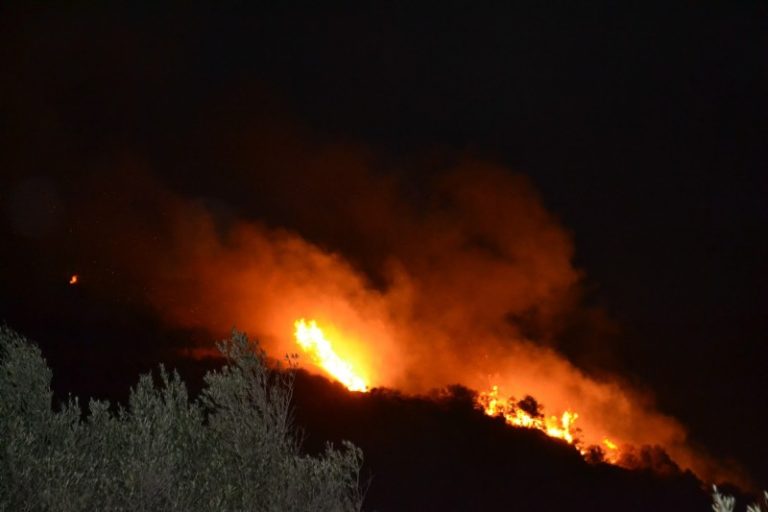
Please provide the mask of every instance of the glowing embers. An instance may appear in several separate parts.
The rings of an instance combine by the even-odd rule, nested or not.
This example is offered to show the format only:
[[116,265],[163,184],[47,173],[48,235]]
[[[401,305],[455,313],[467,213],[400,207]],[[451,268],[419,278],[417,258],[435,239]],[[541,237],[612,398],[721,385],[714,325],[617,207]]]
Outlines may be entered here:
[[350,390],[364,392],[368,391],[368,385],[363,377],[357,374],[350,363],[344,360],[335,352],[331,342],[325,336],[314,320],[308,322],[301,318],[294,323],[295,331],[294,335],[297,342],[306,353],[310,354],[314,362]]
[[533,398],[528,397],[516,403],[510,398],[500,398],[498,386],[493,385],[491,391],[479,393],[478,400],[485,413],[491,416],[502,416],[509,425],[539,430],[551,437],[561,439],[570,444],[574,444],[575,439],[574,435],[575,431],[574,424],[578,417],[577,413],[565,410],[560,417],[554,416],[544,416],[539,410],[539,406]]

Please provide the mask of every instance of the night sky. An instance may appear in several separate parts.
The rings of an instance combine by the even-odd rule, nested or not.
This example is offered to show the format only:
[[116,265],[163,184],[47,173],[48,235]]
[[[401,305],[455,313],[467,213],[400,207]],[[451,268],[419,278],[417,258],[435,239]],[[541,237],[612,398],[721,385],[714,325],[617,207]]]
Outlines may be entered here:
[[[639,5],[529,1],[486,11],[468,3],[446,2],[438,8],[396,2],[341,10],[289,2],[275,8],[233,2],[224,7],[99,8],[82,1],[67,7],[0,6],[0,321],[38,342],[53,369],[56,392],[117,397],[143,372],[161,362],[189,369],[193,356],[241,322],[239,276],[231,267],[250,266],[243,253],[289,255],[298,242],[343,259],[343,271],[361,277],[374,297],[393,286],[393,260],[416,276],[440,268],[448,284],[422,279],[410,322],[441,320],[440,329],[471,329],[473,323],[435,313],[457,307],[458,295],[504,316],[516,335],[554,351],[589,378],[615,378],[686,427],[689,442],[718,460],[736,463],[759,485],[768,485],[768,199],[768,8],[761,2],[643,2]],[[287,286],[265,256],[253,269],[276,285],[259,287],[259,300],[269,302]],[[253,245],[226,234],[240,223],[257,226]],[[216,261],[225,277],[189,277],[198,264],[208,269]],[[466,317],[490,333],[497,324],[473,309]],[[451,256],[443,256],[455,229],[467,234]],[[422,390],[426,384],[398,375],[403,388]],[[519,293],[507,295],[495,285],[506,277]],[[522,239],[510,257],[499,244]],[[512,266],[490,269],[500,259]],[[67,284],[76,272],[81,283]]]

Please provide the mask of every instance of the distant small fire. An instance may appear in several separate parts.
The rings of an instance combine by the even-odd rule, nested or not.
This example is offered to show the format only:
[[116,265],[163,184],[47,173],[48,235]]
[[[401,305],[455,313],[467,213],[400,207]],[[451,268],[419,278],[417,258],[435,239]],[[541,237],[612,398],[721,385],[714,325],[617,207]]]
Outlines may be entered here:
[[79,278],[78,274],[74,274],[70,277],[69,282],[70,285],[74,285],[78,284],[79,280]]
[[314,320],[308,322],[303,318],[294,322],[295,332],[295,338],[300,347],[311,356],[314,362],[329,374],[347,387],[351,391],[368,392],[369,386],[365,379],[356,373],[352,365],[340,357],[335,351],[331,343],[325,336],[323,332]]

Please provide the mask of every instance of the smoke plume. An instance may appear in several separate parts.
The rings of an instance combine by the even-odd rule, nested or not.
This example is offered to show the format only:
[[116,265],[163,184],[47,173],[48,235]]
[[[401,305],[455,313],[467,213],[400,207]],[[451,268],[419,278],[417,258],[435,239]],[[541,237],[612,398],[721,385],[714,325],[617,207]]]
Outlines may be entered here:
[[[300,318],[314,318],[335,341],[335,348],[375,386],[386,386],[417,394],[453,383],[484,391],[496,384],[508,396],[533,395],[551,415],[570,409],[578,412],[582,441],[599,445],[608,437],[616,444],[660,446],[680,465],[711,479],[715,468],[687,446],[683,425],[655,410],[651,399],[614,379],[590,377],[554,348],[565,324],[580,311],[582,273],[573,265],[574,248],[570,234],[546,208],[526,177],[477,159],[457,159],[422,177],[417,188],[401,174],[381,172],[369,151],[347,145],[316,146],[295,140],[276,145],[274,135],[238,148],[239,174],[231,178],[249,200],[229,201],[188,191],[178,193],[132,163],[127,171],[94,176],[78,192],[78,218],[90,218],[72,234],[82,257],[101,262],[100,272],[120,277],[93,281],[105,291],[143,298],[171,325],[206,331],[215,340],[235,326],[258,338],[272,357],[299,352],[293,338],[293,322]],[[190,347],[191,355],[213,352],[213,345]]]

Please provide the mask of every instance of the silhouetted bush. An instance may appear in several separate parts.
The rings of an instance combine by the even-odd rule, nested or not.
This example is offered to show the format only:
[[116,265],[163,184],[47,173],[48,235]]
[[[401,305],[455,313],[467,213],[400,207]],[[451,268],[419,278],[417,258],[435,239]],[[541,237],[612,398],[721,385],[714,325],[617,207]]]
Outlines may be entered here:
[[114,414],[107,402],[91,400],[85,421],[77,400],[70,399],[56,412],[52,411],[51,372],[37,347],[9,329],[0,327],[0,510],[27,511],[215,511],[359,511],[363,500],[358,480],[363,453],[349,442],[339,451],[328,445],[323,455],[315,457],[301,455],[291,422],[290,405],[293,384],[291,373],[270,370],[259,347],[237,332],[218,346],[227,360],[227,366],[207,374],[200,400],[191,401],[179,376],[160,367],[158,387],[150,375],[143,375],[131,393],[127,409],[119,406]]

